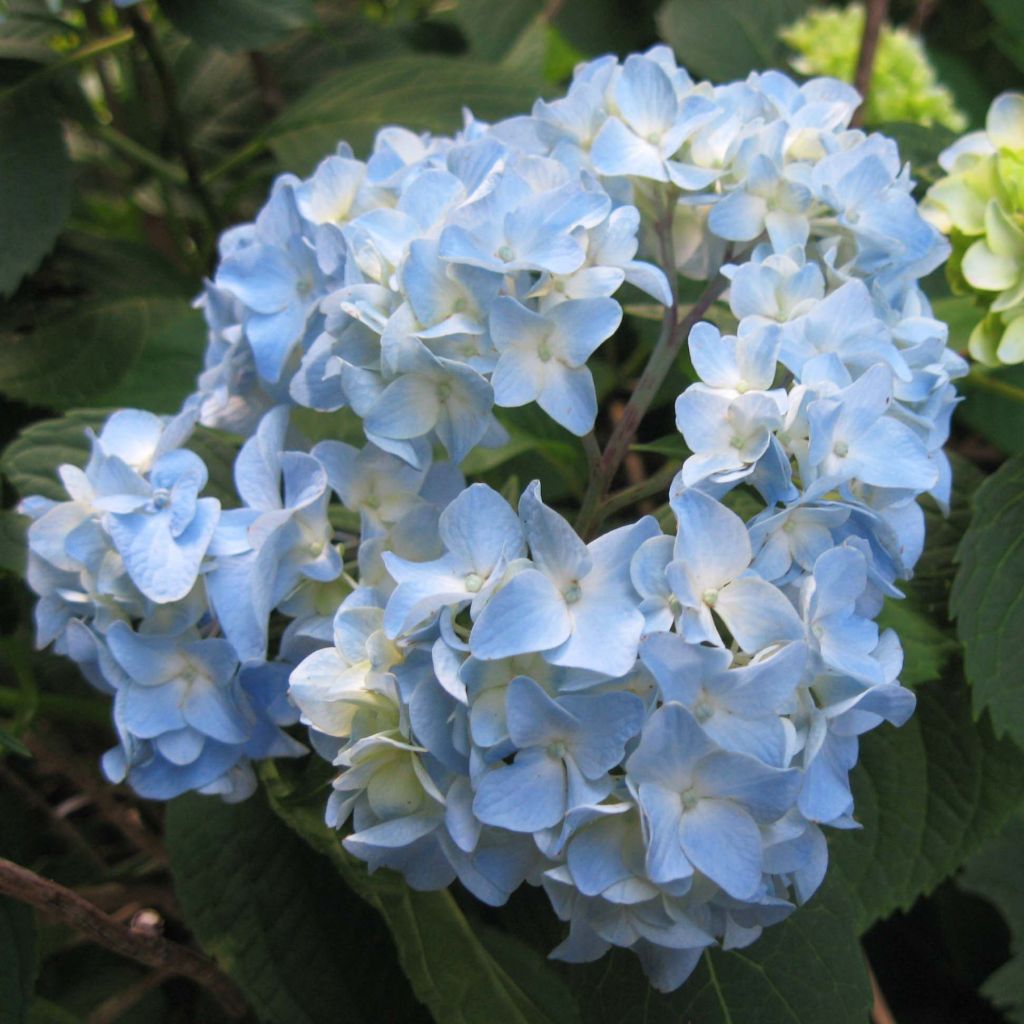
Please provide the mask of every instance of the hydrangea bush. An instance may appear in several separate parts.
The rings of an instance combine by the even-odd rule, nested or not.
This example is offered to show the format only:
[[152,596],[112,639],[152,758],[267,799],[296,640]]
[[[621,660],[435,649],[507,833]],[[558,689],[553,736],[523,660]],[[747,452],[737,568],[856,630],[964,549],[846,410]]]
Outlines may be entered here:
[[[368,867],[398,870],[416,890],[462,884],[485,904],[502,905],[523,882],[542,887],[568,933],[551,955],[576,963],[596,959],[613,946],[631,949],[658,990],[681,986],[706,947],[743,948],[813,895],[828,870],[825,830],[857,827],[848,779],[863,732],[911,717],[915,696],[900,683],[901,639],[874,620],[923,551],[922,494],[948,503],[951,468],[942,448],[965,369],[918,283],[945,260],[950,246],[916,207],[909,170],[890,139],[849,127],[859,97],[833,78],[796,83],[773,71],[721,86],[695,82],[663,46],[620,62],[610,56],[578,66],[566,96],[492,125],[471,117],[452,139],[383,127],[366,162],[343,143],[306,179],[281,175],[256,220],[223,233],[217,270],[200,297],[210,339],[197,391],[174,418],[123,409],[95,434],[86,468],[60,467],[67,500],[24,499],[39,642],[75,660],[92,684],[111,695],[119,743],[102,761],[106,775],[158,800],[193,790],[237,802],[255,789],[254,761],[314,753],[337,768],[324,819]],[[575,526],[531,482],[520,494],[467,480],[460,466],[471,452],[509,443],[498,410],[534,404],[587,448],[592,478]],[[662,516],[640,515],[606,493],[648,404],[685,342],[694,380],[675,400],[675,422],[688,453],[668,487]],[[628,296],[664,307],[663,330],[633,397],[603,450],[593,434],[600,407],[588,359],[617,332]],[[244,437],[234,468],[236,508],[205,495],[207,469],[188,443],[196,424]],[[705,284],[692,306],[680,299],[680,278]]]

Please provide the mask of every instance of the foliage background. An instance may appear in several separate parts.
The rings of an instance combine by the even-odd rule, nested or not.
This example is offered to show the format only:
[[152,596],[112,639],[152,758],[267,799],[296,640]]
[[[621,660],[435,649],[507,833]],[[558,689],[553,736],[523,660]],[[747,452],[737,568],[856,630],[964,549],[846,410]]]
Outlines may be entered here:
[[[854,786],[863,832],[833,836],[830,880],[811,905],[744,954],[713,956],[673,1000],[652,996],[626,957],[571,971],[545,965],[535,949],[550,946],[557,921],[522,892],[501,912],[486,911],[457,894],[412,895],[393,879],[367,880],[318,829],[323,769],[267,770],[265,792],[238,808],[186,797],[163,809],[102,782],[96,761],[112,738],[107,706],[65,662],[31,647],[31,598],[23,583],[23,525],[12,509],[21,494],[54,492],[54,466],[85,458],[84,427],[122,404],[171,413],[192,388],[205,343],[204,325],[189,301],[213,266],[218,231],[254,215],[277,172],[306,173],[343,138],[362,156],[382,123],[452,132],[466,104],[483,120],[526,111],[536,95],[557,95],[577,60],[668,41],[693,75],[723,81],[787,62],[776,31],[808,8],[804,0],[165,0],[119,10],[102,0],[79,4],[16,0],[0,7],[0,438],[3,497],[0,530],[0,854],[54,878],[124,922],[153,907],[170,939],[200,944],[242,988],[254,1019],[284,1023],[429,1019],[422,1001],[443,1021],[863,1022],[871,1006],[858,936],[894,1018],[903,1022],[1024,1021],[1024,817],[1024,693],[1019,668],[1024,640],[1024,561],[1016,550],[1024,533],[1024,368],[972,373],[955,420],[956,501],[947,521],[932,508],[928,549],[905,602],[884,612],[907,645],[906,683],[918,686],[919,714],[900,731],[885,727],[866,739]],[[206,991],[119,958],[0,898],[0,1022],[217,1022],[225,1017]],[[930,58],[974,128],[997,92],[1024,86],[1024,7],[1016,0],[892,4],[893,21],[921,23]],[[586,478],[581,451],[527,414],[510,414],[511,447],[473,467],[497,484],[541,474],[546,495],[569,500]],[[613,410],[654,339],[639,317],[593,366],[607,410]],[[923,186],[937,176],[936,156],[953,138],[946,129],[888,124]],[[688,369],[682,364],[638,448],[646,468],[682,453],[668,409]],[[974,315],[971,300],[951,293],[941,272],[926,284],[955,346],[963,349]],[[209,432],[201,441],[214,483],[230,489],[231,443]],[[870,1013],[881,1024],[885,1010],[877,998]]]

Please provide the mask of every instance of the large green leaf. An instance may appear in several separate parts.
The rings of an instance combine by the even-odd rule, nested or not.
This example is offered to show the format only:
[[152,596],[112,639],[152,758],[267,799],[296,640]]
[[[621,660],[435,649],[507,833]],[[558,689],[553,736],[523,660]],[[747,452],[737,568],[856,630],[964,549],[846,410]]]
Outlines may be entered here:
[[180,31],[204,45],[214,46],[230,52],[261,49],[281,39],[293,31],[310,25],[314,19],[314,0],[216,0],[215,4],[206,0],[160,0],[161,10]]
[[4,148],[0,164],[0,296],[10,295],[24,276],[34,270],[53,245],[70,212],[70,169],[61,124],[52,110],[48,95],[40,89],[15,87],[6,97],[0,96],[0,139]]
[[1007,825],[1000,835],[996,836],[972,857],[958,881],[960,887],[990,901],[1002,914],[1012,932],[1012,958],[985,981],[982,990],[1015,1024],[1024,1024],[1024,887],[1021,883],[1021,867],[1024,862],[1024,816],[1017,814]]
[[192,794],[170,802],[166,819],[166,839],[176,891],[187,921],[203,948],[235,979],[260,1019],[268,1024],[328,1024],[384,1020],[419,1021],[422,1014],[402,976],[388,968],[395,958],[386,933],[373,913],[340,884],[330,863],[303,843],[271,812],[262,793],[240,804],[230,805]]
[[1024,747],[1024,689],[1019,675],[1024,654],[1024,457],[1011,459],[981,485],[974,498],[974,515],[957,552],[959,566],[950,600],[950,610],[957,619],[957,632],[964,645],[966,675],[972,687],[972,703],[976,715],[989,708],[997,734],[1007,733]]
[[38,965],[34,912],[28,907],[0,896],[0,1024],[22,1024],[26,1021],[32,999]]
[[809,0],[667,0],[658,13],[657,20],[661,35],[674,49],[679,60],[692,74],[719,82],[745,77],[752,70],[766,70],[780,65],[786,49],[778,38],[778,30],[803,15]]
[[979,845],[1001,827],[1024,796],[1024,755],[1012,742],[996,739],[987,721],[972,722],[966,689],[959,679],[930,684],[918,691],[918,708],[913,718],[899,729],[884,725],[862,738],[860,762],[851,777],[857,818],[864,828],[831,836],[831,873],[844,880],[856,907],[853,924],[861,930],[898,909],[906,909],[954,872]]
[[853,925],[853,910],[841,885],[827,884],[813,899],[785,922],[768,929],[754,944],[744,950],[708,953],[683,987],[670,995],[660,995],[652,990],[633,954],[618,951],[590,967],[578,969],[574,979],[584,1019],[590,1024],[677,1024],[690,1021],[711,1024],[861,1024],[867,1018],[871,997],[863,956]]
[[950,634],[937,626],[910,601],[887,599],[878,619],[879,628],[893,628],[899,637],[904,657],[900,680],[905,686],[914,687],[940,678],[945,665],[960,647]]
[[124,297],[93,302],[70,315],[43,322],[34,332],[5,339],[4,357],[0,365],[0,392],[21,400],[60,409],[88,403],[107,405],[131,404],[162,412],[174,411],[192,389],[206,339],[202,317],[183,300],[152,297]]
[[282,166],[295,173],[307,173],[342,141],[349,141],[358,156],[368,153],[375,134],[384,125],[398,123],[417,131],[450,132],[460,127],[463,106],[470,106],[475,115],[488,121],[529,111],[537,92],[531,76],[466,58],[456,60],[432,55],[421,55],[364,63],[335,73],[289,107],[268,129],[267,140]]
[[[439,1024],[571,1024],[578,1019],[571,998],[554,971],[536,954],[510,935],[485,942],[459,909],[450,891],[420,892],[412,891],[398,874],[381,869],[370,876],[364,864],[345,852],[337,833],[327,828],[322,821],[325,792],[310,792],[308,784],[286,777],[276,765],[268,763],[263,766],[263,777],[272,806],[292,828],[317,850],[329,857],[348,886],[383,916],[397,947],[399,961],[418,998],[429,1008]],[[501,946],[511,946],[512,952],[506,961]],[[533,968],[523,971],[524,957]]]

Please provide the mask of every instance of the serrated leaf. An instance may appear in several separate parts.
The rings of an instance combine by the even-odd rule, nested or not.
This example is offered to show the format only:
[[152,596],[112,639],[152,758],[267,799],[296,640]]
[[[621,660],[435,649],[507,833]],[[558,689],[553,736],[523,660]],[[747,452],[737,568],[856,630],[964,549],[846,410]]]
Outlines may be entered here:
[[288,108],[267,130],[266,139],[281,165],[294,173],[307,174],[322,158],[333,152],[340,141],[347,141],[359,156],[366,156],[378,129],[395,122],[417,131],[452,132],[461,126],[463,106],[469,106],[476,116],[487,121],[529,111],[537,93],[532,77],[467,58],[457,60],[425,54],[360,64],[331,75]]
[[[381,915],[391,932],[401,965],[419,999],[429,1008],[438,1024],[571,1024],[579,1018],[559,978],[537,954],[516,943],[514,962],[499,960],[466,920],[449,891],[418,892],[409,888],[399,874],[381,869],[370,875],[364,864],[344,851],[339,834],[323,825],[323,792],[304,799],[300,782],[287,779],[273,762],[266,762],[260,771],[273,809],[316,850],[330,858],[347,885]],[[533,963],[530,970],[522,971],[523,956]]]
[[295,30],[311,26],[315,16],[313,0],[275,0],[271,3],[264,0],[216,0],[215,4],[206,0],[160,0],[160,8],[177,29],[203,45],[216,47],[230,52],[261,49],[283,38]]
[[1020,670],[1024,654],[1024,465],[1024,457],[1010,460],[980,486],[974,497],[973,516],[957,552],[958,568],[950,600],[950,612],[957,620],[957,632],[964,646],[965,671],[972,688],[972,705],[976,716],[988,708],[997,734],[1008,734],[1024,747],[1024,688],[1021,684]]
[[650,987],[633,955],[619,950],[601,961],[573,974],[584,1018],[589,1024],[678,1024],[689,1021],[712,1024],[863,1024],[872,1001],[861,947],[853,926],[853,912],[842,886],[827,885],[785,922],[767,929],[754,944],[742,950],[706,953],[696,971],[680,989],[669,995],[660,995]]
[[778,38],[779,30],[801,16],[808,6],[808,0],[669,0],[658,11],[657,22],[662,38],[672,46],[681,64],[694,75],[720,82],[744,78],[751,70],[765,70],[779,65],[786,49]]
[[831,873],[844,880],[855,903],[857,927],[862,930],[897,910],[906,909],[954,872],[981,843],[999,829],[1024,796],[1024,755],[1013,743],[995,738],[987,720],[973,723],[963,680],[953,679],[930,684],[918,691],[918,706],[913,718],[899,729],[883,725],[862,738],[860,760],[851,777],[857,819],[863,829],[830,835]]
[[422,1020],[421,1013],[399,973],[387,969],[393,957],[386,933],[372,913],[340,885],[330,864],[298,839],[271,811],[264,796],[260,793],[234,806],[193,794],[179,798],[167,805],[166,842],[177,894],[187,922],[201,944],[236,981],[260,1020],[272,1024],[335,1024],[339,1021]]
[[56,240],[70,212],[70,164],[64,144],[62,126],[52,110],[47,93],[35,88],[19,88],[0,100],[0,135],[4,149],[0,172],[0,296],[10,296],[25,275],[35,270]]
[[70,315],[43,322],[30,333],[4,339],[4,358],[0,368],[0,391],[20,400],[63,410],[86,403],[113,405],[129,403],[161,412],[173,412],[192,389],[206,339],[202,316],[183,301],[145,296],[99,300]]
[[1002,832],[991,840],[970,859],[958,880],[959,887],[991,902],[1002,914],[1011,932],[1011,959],[985,980],[981,991],[1007,1014],[1008,1019],[1018,1024],[1024,1021],[1024,888],[1021,884],[1021,866],[1024,862],[1024,816],[1018,814],[1008,822]]
[[38,966],[34,913],[31,908],[0,896],[0,1024],[24,1024],[27,1020],[33,993]]

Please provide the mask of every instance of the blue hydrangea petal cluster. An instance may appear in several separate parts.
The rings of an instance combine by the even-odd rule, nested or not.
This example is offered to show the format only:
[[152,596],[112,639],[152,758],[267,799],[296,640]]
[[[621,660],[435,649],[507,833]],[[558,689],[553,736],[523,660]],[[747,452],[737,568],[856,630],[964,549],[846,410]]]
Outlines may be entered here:
[[[119,743],[103,760],[106,773],[157,799],[193,789],[239,800],[253,789],[252,761],[304,752],[284,728],[301,721],[316,752],[337,766],[325,820],[370,867],[395,869],[419,890],[460,882],[487,904],[502,905],[523,882],[542,888],[569,930],[552,955],[574,963],[596,959],[613,946],[632,949],[659,990],[682,985],[707,947],[743,948],[813,895],[828,867],[823,827],[856,828],[849,778],[862,732],[912,715],[898,637],[875,622],[885,598],[897,598],[923,547],[922,493],[947,502],[951,478],[943,447],[963,365],[917,282],[946,257],[946,243],[917,213],[909,173],[889,140],[848,127],[858,98],[846,85],[822,78],[798,85],[774,71],[723,86],[694,82],[663,46],[641,55],[581,64],[565,97],[493,126],[471,118],[453,139],[383,128],[365,163],[343,145],[306,180],[285,174],[254,221],[222,236],[219,267],[199,301],[210,331],[197,393],[173,420],[127,409],[107,420],[85,469],[60,468],[68,501],[29,498],[29,581],[38,594],[38,640],[75,660],[92,683],[111,696]],[[672,274],[726,282],[733,330],[697,323],[687,341],[697,379],[675,401],[676,424],[690,452],[667,494],[673,530],[646,516],[585,542],[532,482],[516,500],[465,478],[458,466],[472,449],[506,442],[494,409],[533,404],[576,435],[592,429],[598,405],[588,360],[621,324],[618,290],[627,284],[671,305],[667,273],[636,256],[654,223],[671,232]],[[239,435],[234,508],[205,495],[207,469],[186,446],[197,422]],[[314,444],[301,433],[319,412],[326,428]]]

